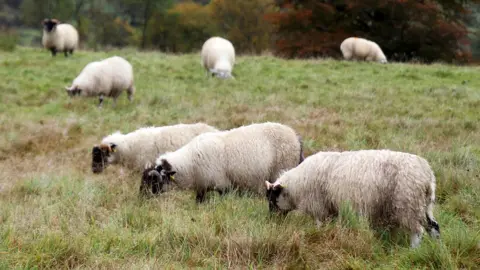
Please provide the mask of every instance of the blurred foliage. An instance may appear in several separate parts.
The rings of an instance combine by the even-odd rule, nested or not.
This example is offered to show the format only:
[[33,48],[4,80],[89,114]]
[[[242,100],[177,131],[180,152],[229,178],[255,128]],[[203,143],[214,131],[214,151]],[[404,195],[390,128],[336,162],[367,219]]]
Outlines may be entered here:
[[344,38],[351,36],[360,36],[377,41],[389,59],[401,61],[415,59],[427,62],[437,61],[460,62],[469,61],[472,56],[480,56],[480,42],[478,13],[480,0],[463,0],[459,1],[443,0],[432,1],[400,0],[367,0],[363,1],[345,0],[334,1],[290,0],[247,0],[237,1],[215,0],[56,0],[4,0],[5,4],[0,5],[0,24],[17,29],[20,44],[42,46],[37,34],[32,35],[32,30],[36,29],[41,37],[41,21],[45,18],[54,18],[73,25],[78,29],[82,46],[97,50],[106,47],[120,47],[129,46],[173,52],[188,52],[200,50],[204,41],[212,36],[222,36],[232,41],[238,53],[259,53],[272,50],[278,55],[288,57],[313,57],[320,56],[341,57],[339,45]]
[[16,31],[12,30],[13,29],[8,29],[1,27],[0,28],[0,50],[5,51],[14,51],[17,43],[18,37]]
[[176,5],[166,13],[155,16],[147,33],[151,47],[157,48],[164,51],[179,52],[188,52],[198,50],[202,45],[204,41],[217,32],[215,24],[213,23],[211,10],[209,6],[203,6],[197,3],[191,2],[184,2]]
[[275,50],[277,54],[287,57],[341,56],[339,46],[345,38],[353,36],[363,37],[377,42],[384,51],[388,59],[401,61],[415,59],[427,62],[437,61],[458,62],[466,62],[471,59],[470,42],[467,29],[463,21],[470,11],[467,6],[459,1],[373,0],[358,1],[350,0],[322,3],[315,1],[278,1],[277,5],[281,10],[268,15],[268,19],[276,26],[276,39]]
[[237,51],[251,53],[261,53],[262,51],[269,50],[271,46],[271,34],[273,29],[272,24],[264,19],[265,15],[275,10],[274,0],[246,0],[238,1],[216,0],[212,0],[209,5],[211,6],[213,16],[216,24],[220,28],[220,32],[230,40],[234,44]]

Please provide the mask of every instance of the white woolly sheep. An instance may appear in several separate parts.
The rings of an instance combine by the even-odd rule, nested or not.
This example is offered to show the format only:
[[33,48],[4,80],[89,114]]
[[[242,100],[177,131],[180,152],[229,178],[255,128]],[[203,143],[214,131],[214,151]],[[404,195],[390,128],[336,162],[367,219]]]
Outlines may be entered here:
[[145,127],[124,135],[119,132],[114,133],[104,138],[100,145],[95,145],[92,150],[92,171],[95,173],[101,173],[108,164],[121,164],[127,167],[142,171],[147,163],[154,164],[156,159],[159,155],[169,151],[174,151],[186,144],[197,135],[208,132],[214,132],[219,131],[215,128],[203,123],[197,123],[195,124],[180,124],[168,126],[156,127]]
[[116,106],[116,100],[123,91],[127,88],[128,97],[129,101],[132,101],[135,91],[133,73],[133,69],[130,63],[121,57],[115,56],[100,61],[92,62],[86,65],[79,75],[75,78],[71,86],[65,88],[69,96],[73,96],[80,95],[89,97],[92,96],[99,96],[99,107],[101,107],[103,103],[104,97],[112,97],[114,101],[113,105]]
[[207,77],[210,73],[215,76],[224,79],[229,78],[233,78],[232,74],[232,70],[235,63],[235,50],[231,42],[223,38],[219,37],[212,37],[205,42],[202,47],[201,56],[203,66],[207,72]]
[[392,225],[407,229],[411,232],[411,247],[419,246],[425,225],[431,236],[438,237],[440,233],[439,226],[433,216],[433,209],[435,198],[435,177],[427,161],[417,155],[387,150],[364,150],[344,152],[320,152],[307,158],[298,167],[286,172],[274,184],[266,183],[270,212],[286,212],[297,209],[314,217],[319,227],[324,220],[338,215],[342,203],[351,203],[354,210],[371,221],[374,225]]
[[64,52],[66,58],[68,55],[68,53],[73,54],[73,51],[78,47],[79,36],[77,31],[71,24],[61,23],[55,19],[45,19],[42,24],[44,25],[42,40],[42,44],[46,49],[51,50],[52,56],[56,56],[56,52]]
[[343,57],[347,60],[353,59],[356,60],[374,61],[382,63],[387,63],[386,57],[381,49],[377,43],[361,38],[351,37],[346,39],[341,43],[340,50],[342,51]]
[[156,160],[156,167],[146,169],[143,174],[140,192],[146,195],[150,189],[153,194],[164,192],[164,186],[168,184],[175,174],[174,182],[182,189],[190,188],[196,191],[196,203],[204,202],[206,192],[216,190],[221,194],[226,191],[233,189],[263,193],[263,181],[274,181],[279,175],[281,171],[291,169],[303,161],[302,143],[300,139],[292,128],[278,123],[263,123],[244,126],[227,131],[203,134],[198,136],[177,151],[163,154]]

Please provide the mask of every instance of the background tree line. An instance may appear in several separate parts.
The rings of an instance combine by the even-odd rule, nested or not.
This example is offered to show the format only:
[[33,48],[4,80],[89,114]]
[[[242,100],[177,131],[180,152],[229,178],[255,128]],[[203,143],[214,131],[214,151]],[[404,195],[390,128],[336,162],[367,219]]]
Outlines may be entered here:
[[215,35],[223,36],[231,40],[239,53],[260,53],[268,50],[280,56],[289,58],[296,57],[304,58],[321,56],[340,57],[339,45],[344,38],[351,36],[363,37],[376,41],[383,49],[389,59],[401,61],[416,59],[423,61],[469,62],[480,55],[480,40],[476,30],[479,23],[480,0],[440,0],[436,1],[420,0],[253,0],[210,0],[186,1],[164,0],[4,0],[0,12],[1,32],[15,32],[20,44],[40,46],[42,19],[53,17],[76,26],[81,36],[82,47],[97,49],[108,47],[122,47],[129,46],[173,52],[186,52],[197,51],[208,37]]

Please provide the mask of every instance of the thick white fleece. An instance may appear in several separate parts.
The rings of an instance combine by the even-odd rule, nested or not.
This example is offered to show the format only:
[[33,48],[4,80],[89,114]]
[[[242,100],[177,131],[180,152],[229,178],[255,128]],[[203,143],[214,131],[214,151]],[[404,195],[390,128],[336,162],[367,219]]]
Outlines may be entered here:
[[153,164],[159,155],[169,151],[174,151],[186,144],[195,137],[200,134],[208,132],[214,132],[219,131],[215,128],[203,123],[197,123],[195,124],[180,124],[168,126],[156,127],[147,127],[136,130],[127,134],[122,134],[119,132],[114,133],[106,137],[102,140],[102,144],[108,145],[112,143],[117,145],[116,150],[109,158],[108,163],[119,163],[131,168],[143,170],[146,164]]
[[219,37],[212,37],[205,42],[202,47],[201,55],[203,67],[208,71],[206,72],[223,73],[226,77],[231,76],[232,71],[235,63],[235,50],[231,42],[223,38]]
[[394,224],[417,233],[426,225],[426,213],[433,220],[433,205],[435,198],[435,177],[427,161],[416,155],[386,150],[364,150],[360,151],[334,152],[320,152],[305,159],[305,161],[297,167],[283,174],[273,185],[280,185],[284,187],[277,201],[279,209],[288,210],[298,209],[310,215],[319,221],[337,215],[341,205],[347,202],[351,203],[354,209],[374,223],[383,224]]
[[222,190],[233,188],[238,188],[242,190],[249,190],[263,194],[265,181],[274,181],[282,171],[293,168],[298,165],[301,160],[301,143],[295,131],[290,127],[276,123],[262,123],[245,126],[226,131],[199,135],[186,145],[174,152],[163,154],[157,159],[156,164],[161,165],[164,160],[172,165],[175,175],[175,181],[181,188],[191,188],[199,192],[215,189]]
[[58,51],[62,51],[75,50],[78,45],[79,36],[77,31],[72,25],[68,24],[58,24],[52,32],[47,32],[44,28],[43,32],[42,41],[43,46],[48,49],[54,48]]

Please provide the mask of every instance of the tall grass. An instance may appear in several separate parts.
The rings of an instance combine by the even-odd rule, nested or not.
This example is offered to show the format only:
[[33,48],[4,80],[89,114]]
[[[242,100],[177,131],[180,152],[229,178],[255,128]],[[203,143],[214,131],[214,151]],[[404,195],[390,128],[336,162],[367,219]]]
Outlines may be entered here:
[[[480,139],[479,125],[480,85],[477,68],[430,65],[356,63],[330,60],[287,61],[267,56],[240,56],[235,70],[236,80],[224,81],[206,78],[197,55],[170,55],[152,52],[139,53],[133,50],[102,52],[78,52],[71,58],[53,57],[45,50],[19,47],[15,52],[0,52],[0,93],[2,100],[0,104],[0,268],[85,268],[126,269],[149,268],[356,269],[480,269],[480,179],[479,175]],[[117,130],[127,132],[146,125],[161,125],[204,121],[223,130],[252,122],[276,121],[291,125],[303,136],[306,155],[323,150],[343,150],[373,148],[387,148],[423,155],[431,164],[437,177],[437,204],[435,215],[441,227],[441,241],[435,241],[426,236],[419,249],[409,249],[407,233],[373,229],[347,206],[342,209],[340,217],[318,228],[310,217],[294,212],[284,218],[270,215],[265,198],[252,195],[211,196],[205,204],[196,205],[193,192],[175,191],[146,201],[138,197],[140,176],[118,166],[109,167],[104,174],[94,175],[90,170],[91,147],[104,136]],[[69,99],[63,91],[86,64],[112,55],[124,55],[134,66],[137,91],[133,105],[121,96],[116,108],[109,99],[102,109],[96,109],[96,99]]]

